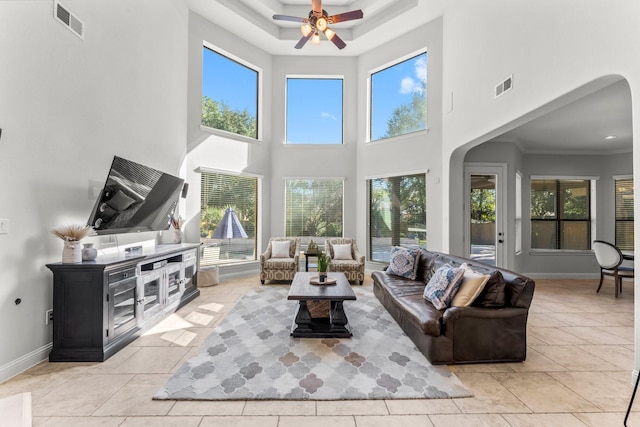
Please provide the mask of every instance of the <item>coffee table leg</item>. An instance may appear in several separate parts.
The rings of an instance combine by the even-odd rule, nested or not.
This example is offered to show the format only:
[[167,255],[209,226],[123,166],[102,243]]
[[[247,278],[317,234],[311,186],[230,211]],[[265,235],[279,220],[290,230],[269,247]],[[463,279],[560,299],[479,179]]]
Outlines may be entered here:
[[330,322],[331,326],[330,329],[332,333],[348,334],[350,337],[351,335],[350,331],[346,327],[348,320],[346,315],[344,311],[343,302],[341,301],[331,301]]
[[298,310],[295,318],[295,322],[298,326],[292,331],[291,335],[298,334],[303,334],[312,332],[311,323],[311,315],[308,309],[306,300],[300,300]]

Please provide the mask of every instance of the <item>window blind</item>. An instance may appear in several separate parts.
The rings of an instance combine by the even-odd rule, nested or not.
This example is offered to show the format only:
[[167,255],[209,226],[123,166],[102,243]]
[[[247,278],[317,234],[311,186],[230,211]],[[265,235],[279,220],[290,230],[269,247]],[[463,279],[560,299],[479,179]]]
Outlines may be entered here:
[[615,180],[615,243],[620,249],[627,250],[634,250],[634,188],[633,179],[629,178]]
[[[258,178],[254,177],[208,172],[201,172],[201,199],[200,230],[201,242],[203,246],[201,264],[221,264],[252,260],[256,259],[257,248],[258,184]],[[232,209],[235,216],[248,237],[244,238],[237,236],[222,239],[213,237],[216,229],[220,226],[222,220],[228,208]]]
[[[343,179],[285,179],[285,231],[287,236],[299,237],[302,244],[307,244],[311,239],[319,237],[342,237],[343,229]],[[324,240],[315,239],[317,243],[323,244]]]

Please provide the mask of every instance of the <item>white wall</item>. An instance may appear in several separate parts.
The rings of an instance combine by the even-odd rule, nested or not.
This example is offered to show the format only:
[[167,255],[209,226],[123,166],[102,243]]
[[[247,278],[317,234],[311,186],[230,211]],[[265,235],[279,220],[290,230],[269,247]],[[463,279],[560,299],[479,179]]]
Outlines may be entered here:
[[273,73],[271,56],[190,11],[189,17],[187,135],[188,153],[184,167],[189,189],[186,202],[187,221],[185,225],[186,239],[191,242],[198,242],[200,225],[200,201],[201,177],[198,168],[256,175],[262,178],[263,186],[267,191],[262,192],[262,209],[259,215],[263,225],[259,232],[259,242],[268,240],[270,233],[268,225],[271,214],[271,198],[268,190],[271,176],[271,137],[274,118],[271,108],[263,106],[258,118],[261,140],[252,142],[247,138],[227,138],[222,132],[214,133],[201,129],[202,72],[203,42],[209,43],[222,51],[233,55],[261,71],[263,82],[260,88],[260,99],[269,101],[272,97],[271,77]]
[[[344,178],[343,208],[344,212],[343,236],[355,236],[357,219],[352,213],[356,210],[356,127],[352,125],[356,120],[357,105],[356,98],[358,86],[355,58],[349,57],[309,57],[296,55],[289,57],[276,56],[273,60],[273,75],[272,79],[273,95],[270,106],[273,112],[273,137],[271,142],[272,162],[272,177],[270,191],[272,199],[271,220],[270,228],[272,236],[285,236],[285,178]],[[285,144],[286,114],[286,79],[287,75],[306,76],[343,76],[343,145],[306,145]],[[308,124],[309,133],[319,133],[323,131],[321,121]],[[322,240],[316,243],[325,244]]]
[[[441,88],[443,55],[442,40],[442,20],[438,19],[358,57],[358,104],[357,137],[358,145],[357,168],[357,197],[356,216],[359,220],[357,238],[359,242],[363,242],[360,249],[364,253],[366,246],[368,209],[366,180],[378,177],[428,172],[427,177],[427,247],[434,250],[442,249],[441,230],[444,226],[441,213],[443,188],[441,182],[442,172],[442,92]],[[427,124],[428,130],[377,142],[366,142],[366,132],[368,124],[368,89],[370,72],[427,47]]]
[[[0,1],[0,126],[3,130],[0,142],[0,217],[10,220],[10,232],[0,238],[0,382],[47,357],[52,336],[52,325],[45,326],[45,310],[52,308],[52,275],[44,264],[61,261],[62,242],[50,233],[51,228],[65,224],[85,224],[95,200],[89,197],[89,180],[104,183],[113,155],[118,155],[175,174],[186,152],[187,10],[182,1],[173,0],[95,0],[91,1],[67,0],[63,4],[82,20],[86,27],[85,39],[81,40],[53,18],[53,1]],[[23,300],[19,305],[13,304],[16,298]]]
[[[640,14],[640,2],[617,0],[602,2],[574,0],[542,0],[534,2],[503,0],[488,2],[462,0],[450,3],[444,17],[444,52],[443,92],[445,98],[454,95],[454,110],[443,117],[443,148],[445,160],[451,157],[451,162],[445,165],[444,175],[446,179],[444,201],[447,207],[442,214],[450,221],[443,237],[449,246],[461,241],[459,231],[462,225],[461,206],[462,182],[453,175],[461,165],[465,155],[457,148],[489,140],[495,130],[507,127],[529,113],[542,107],[579,87],[609,75],[620,75],[629,82],[634,119],[640,112],[636,101],[640,96],[640,61],[635,60],[640,53],[640,28],[637,24],[637,18]],[[504,96],[494,100],[493,91],[496,84],[510,74],[514,76],[514,89]],[[633,164],[640,165],[640,121],[633,120],[634,145]],[[640,364],[639,340],[640,332],[636,332],[636,367]],[[635,246],[640,248],[640,224],[636,224]],[[640,326],[640,306],[636,305],[636,326]],[[640,168],[634,168],[634,180],[640,183]],[[640,213],[640,198],[635,201],[635,210]],[[640,293],[640,283],[636,282],[636,294]]]

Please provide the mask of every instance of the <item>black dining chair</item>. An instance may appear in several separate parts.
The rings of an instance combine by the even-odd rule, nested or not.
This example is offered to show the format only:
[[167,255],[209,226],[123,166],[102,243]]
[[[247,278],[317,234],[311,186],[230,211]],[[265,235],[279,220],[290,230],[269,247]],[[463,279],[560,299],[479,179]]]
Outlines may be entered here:
[[605,275],[614,277],[615,297],[617,298],[622,289],[622,280],[625,278],[634,278],[634,268],[621,265],[623,261],[623,255],[618,247],[608,242],[600,240],[594,240],[592,247],[597,261],[600,267],[600,281],[596,292],[599,292],[602,286]]

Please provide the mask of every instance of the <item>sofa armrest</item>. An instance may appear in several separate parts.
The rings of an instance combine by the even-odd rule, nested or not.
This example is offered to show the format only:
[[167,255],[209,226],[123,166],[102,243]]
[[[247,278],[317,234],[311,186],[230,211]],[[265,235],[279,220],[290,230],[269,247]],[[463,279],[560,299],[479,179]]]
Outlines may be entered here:
[[365,257],[360,253],[358,249],[355,249],[353,253],[354,259],[355,260],[360,264],[364,264],[365,262]]
[[459,319],[464,318],[491,319],[502,319],[509,318],[526,314],[529,310],[522,308],[515,308],[511,307],[497,308],[467,307],[450,307],[443,313],[443,323],[453,322]]

